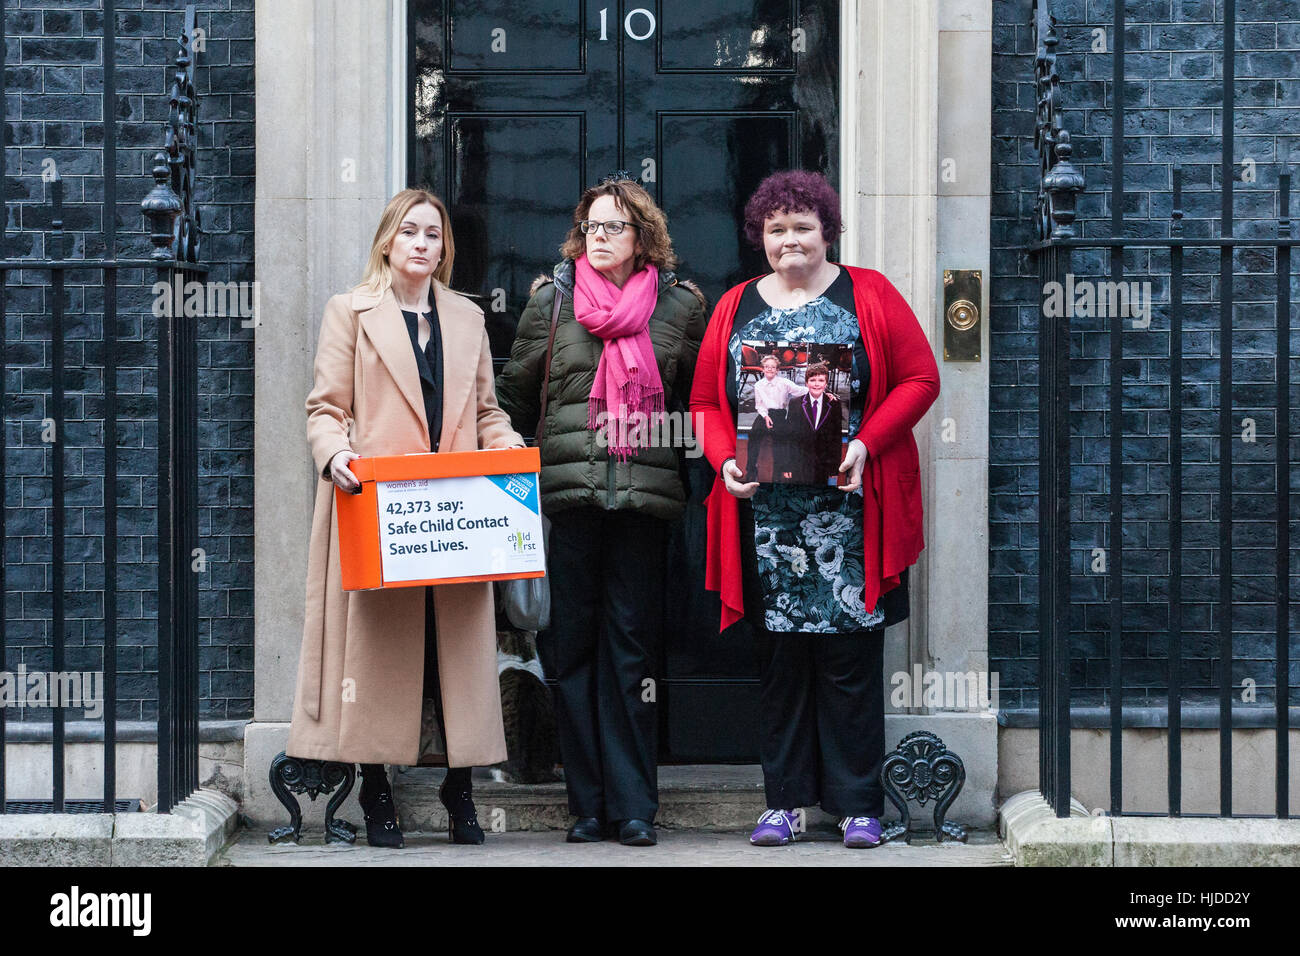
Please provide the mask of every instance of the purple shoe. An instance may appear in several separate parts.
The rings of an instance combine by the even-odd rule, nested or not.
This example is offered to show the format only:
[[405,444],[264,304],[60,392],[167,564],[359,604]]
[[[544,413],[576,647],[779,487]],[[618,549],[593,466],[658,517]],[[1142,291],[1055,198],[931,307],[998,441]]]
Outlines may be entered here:
[[796,829],[796,818],[793,811],[768,809],[758,820],[758,826],[751,832],[750,841],[753,846],[782,846],[794,841]]
[[859,816],[860,817],[846,817],[840,823],[840,829],[844,831],[844,846],[852,848],[868,848],[880,845],[882,837],[882,826],[879,818]]

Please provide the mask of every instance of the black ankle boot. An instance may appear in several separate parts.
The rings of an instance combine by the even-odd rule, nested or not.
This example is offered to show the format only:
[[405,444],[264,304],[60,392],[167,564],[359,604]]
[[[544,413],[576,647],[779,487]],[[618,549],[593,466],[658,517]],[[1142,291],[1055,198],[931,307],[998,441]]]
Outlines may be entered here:
[[471,794],[471,767],[449,768],[446,778],[439,790],[439,798],[448,813],[448,836],[451,843],[476,845],[484,843],[486,837],[476,818],[476,811]]
[[404,838],[399,826],[392,794],[384,767],[378,764],[361,764],[362,784],[358,799],[363,810],[368,844],[373,847],[400,848],[404,846]]

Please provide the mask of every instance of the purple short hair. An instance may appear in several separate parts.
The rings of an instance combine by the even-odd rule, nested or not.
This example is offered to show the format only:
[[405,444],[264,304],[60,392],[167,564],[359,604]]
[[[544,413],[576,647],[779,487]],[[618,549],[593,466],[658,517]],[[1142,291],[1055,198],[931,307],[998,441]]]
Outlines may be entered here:
[[763,180],[745,205],[745,237],[757,248],[763,248],[763,230],[766,219],[779,212],[813,212],[821,220],[823,237],[829,245],[837,240],[842,230],[839,198],[836,191],[820,173],[800,170],[789,170],[772,174]]

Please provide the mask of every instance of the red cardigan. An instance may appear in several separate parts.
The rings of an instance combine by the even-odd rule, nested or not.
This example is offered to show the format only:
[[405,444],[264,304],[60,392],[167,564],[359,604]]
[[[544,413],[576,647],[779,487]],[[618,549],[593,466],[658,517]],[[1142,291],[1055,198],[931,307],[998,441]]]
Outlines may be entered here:
[[[852,280],[855,306],[871,371],[864,421],[857,436],[870,454],[863,472],[865,583],[863,598],[865,609],[873,611],[881,594],[898,585],[900,572],[914,563],[924,546],[918,447],[911,431],[939,395],[939,373],[931,346],[910,307],[892,284],[878,271],[846,266]],[[694,423],[705,454],[717,473],[707,504],[706,590],[721,591],[721,631],[744,616],[740,555],[738,499],[726,490],[720,471],[722,463],[736,454],[737,427],[727,394],[727,347],[740,298],[752,279],[728,290],[715,308],[699,352],[690,403]]]

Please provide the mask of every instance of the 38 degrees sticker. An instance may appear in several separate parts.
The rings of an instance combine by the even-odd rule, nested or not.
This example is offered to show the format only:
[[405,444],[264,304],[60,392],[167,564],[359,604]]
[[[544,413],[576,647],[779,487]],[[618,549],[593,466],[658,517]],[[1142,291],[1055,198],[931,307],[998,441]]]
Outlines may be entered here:
[[386,482],[377,483],[383,579],[387,582],[460,578],[544,570],[537,482],[534,474],[480,476]]
[[533,511],[538,511],[538,500],[537,481],[535,476],[531,474],[514,474],[510,475],[495,475],[483,476],[489,481]]

